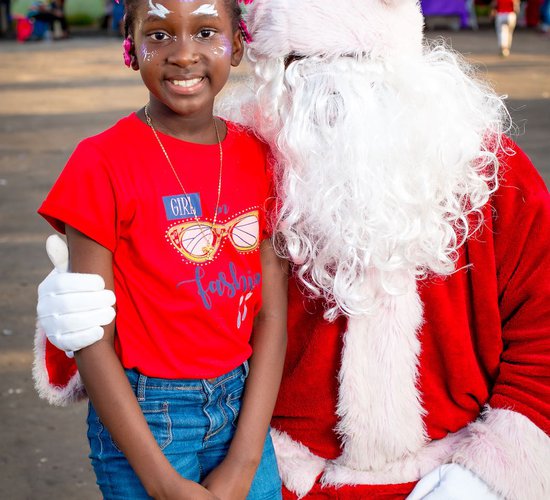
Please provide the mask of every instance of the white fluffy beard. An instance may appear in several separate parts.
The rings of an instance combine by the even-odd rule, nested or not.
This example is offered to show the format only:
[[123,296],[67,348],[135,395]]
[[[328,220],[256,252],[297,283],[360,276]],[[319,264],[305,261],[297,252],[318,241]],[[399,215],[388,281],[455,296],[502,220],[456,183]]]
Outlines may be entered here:
[[277,174],[279,202],[278,229],[281,236],[280,251],[295,263],[298,276],[313,296],[322,296],[329,303],[325,317],[332,319],[342,312],[347,315],[368,314],[376,305],[364,296],[366,271],[374,268],[381,277],[383,287],[388,293],[400,295],[403,271],[422,279],[430,274],[445,275],[454,272],[458,247],[482,224],[481,209],[497,186],[498,158],[501,134],[508,117],[503,101],[490,89],[468,75],[469,69],[458,56],[442,46],[426,49],[423,59],[383,63],[349,57],[331,59],[307,58],[293,62],[285,71],[281,60],[255,60],[255,103],[240,108],[240,119],[252,125],[275,149],[279,165]]

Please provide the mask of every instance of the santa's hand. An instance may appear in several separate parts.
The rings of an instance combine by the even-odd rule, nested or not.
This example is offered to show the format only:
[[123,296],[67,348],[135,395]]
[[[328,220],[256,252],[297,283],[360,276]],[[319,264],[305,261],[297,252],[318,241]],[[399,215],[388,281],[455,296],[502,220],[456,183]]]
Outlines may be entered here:
[[406,500],[500,500],[502,497],[490,489],[486,483],[467,469],[457,464],[443,464],[422,478]]
[[112,307],[115,303],[115,296],[113,292],[105,289],[105,283],[101,276],[94,274],[68,273],[68,250],[64,241],[58,235],[51,235],[46,242],[46,249],[49,257],[55,268],[38,287],[37,319],[50,342],[60,349],[70,353],[88,346],[101,339],[104,335],[104,331],[101,325],[106,325],[112,322],[115,316],[115,311]]

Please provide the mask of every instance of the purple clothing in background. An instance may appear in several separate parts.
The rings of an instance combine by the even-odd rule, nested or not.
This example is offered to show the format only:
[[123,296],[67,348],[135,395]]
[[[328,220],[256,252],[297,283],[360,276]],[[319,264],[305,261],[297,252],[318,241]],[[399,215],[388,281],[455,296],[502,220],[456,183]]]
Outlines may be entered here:
[[460,16],[462,26],[468,25],[468,13],[465,0],[422,0],[421,5],[422,11],[424,16]]

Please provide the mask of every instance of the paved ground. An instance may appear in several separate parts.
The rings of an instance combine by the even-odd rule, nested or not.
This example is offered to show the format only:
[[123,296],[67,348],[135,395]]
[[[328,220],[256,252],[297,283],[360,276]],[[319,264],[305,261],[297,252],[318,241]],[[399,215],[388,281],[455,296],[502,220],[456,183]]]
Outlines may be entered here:
[[[18,45],[14,42],[0,41],[0,270],[0,419],[0,498],[11,500],[29,499],[90,500],[99,498],[87,457],[87,444],[85,436],[85,405],[64,409],[52,408],[35,396],[30,374],[36,285],[50,269],[43,247],[45,238],[51,231],[34,212],[56,177],[78,139],[100,131],[117,118],[144,104],[146,96],[138,76],[123,66],[119,40],[87,36],[62,42]],[[521,31],[516,34],[514,52],[510,58],[502,59],[496,55],[494,33],[487,29],[476,32],[430,32],[430,36],[450,38],[453,46],[481,67],[482,71],[501,93],[509,95],[509,108],[520,132],[516,139],[531,157],[550,186],[550,39],[534,32]]]

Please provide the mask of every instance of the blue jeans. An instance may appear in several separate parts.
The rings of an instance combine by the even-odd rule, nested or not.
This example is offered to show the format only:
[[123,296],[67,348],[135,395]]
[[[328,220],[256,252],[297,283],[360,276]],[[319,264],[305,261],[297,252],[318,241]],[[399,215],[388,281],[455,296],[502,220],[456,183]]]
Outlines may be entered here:
[[[150,378],[131,370],[125,371],[154,437],[173,467],[185,478],[200,483],[225,457],[236,428],[236,423],[240,409],[244,385],[248,372],[248,363],[246,362],[234,370],[213,380],[171,379]],[[90,402],[88,417],[88,437],[91,451],[90,456],[98,483],[105,500],[133,500],[150,498],[122,452],[117,447]],[[247,498],[251,500],[269,500],[281,498],[281,484],[272,442],[268,432],[262,457]]]

